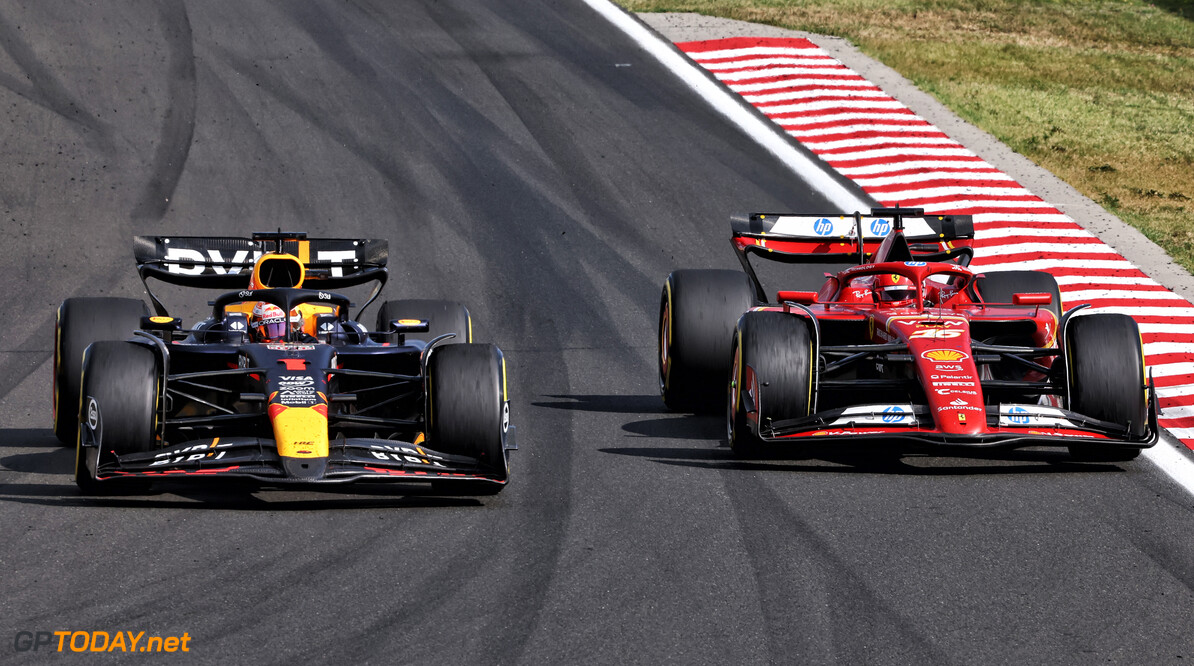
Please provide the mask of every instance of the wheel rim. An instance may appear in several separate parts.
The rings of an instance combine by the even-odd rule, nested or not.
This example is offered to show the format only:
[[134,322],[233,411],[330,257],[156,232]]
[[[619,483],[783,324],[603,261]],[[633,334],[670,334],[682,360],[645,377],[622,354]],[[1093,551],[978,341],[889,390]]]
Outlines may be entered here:
[[661,314],[659,340],[659,383],[661,394],[667,393],[671,362],[670,345],[671,330],[670,317],[670,301],[665,298]]
[[735,424],[737,409],[738,393],[737,389],[740,379],[740,342],[735,336],[733,357],[730,376],[728,384],[726,429],[727,427],[727,440],[732,448],[735,444]]

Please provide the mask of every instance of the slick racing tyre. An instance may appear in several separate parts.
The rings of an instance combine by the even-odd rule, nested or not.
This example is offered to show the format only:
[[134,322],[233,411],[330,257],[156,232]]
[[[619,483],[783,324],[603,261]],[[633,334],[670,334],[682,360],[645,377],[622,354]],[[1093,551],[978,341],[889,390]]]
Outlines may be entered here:
[[1007,271],[987,273],[975,280],[974,287],[984,302],[995,303],[1011,303],[1014,295],[1018,293],[1047,293],[1052,295],[1052,301],[1048,307],[1059,323],[1063,310],[1059,288],[1055,277],[1042,271]]
[[501,352],[494,344],[460,344],[435,348],[430,357],[427,376],[428,447],[437,451],[476,458],[487,473],[503,481],[509,475],[504,443],[506,430],[510,422],[505,393],[504,360]]
[[[1129,438],[1143,439],[1148,429],[1148,402],[1142,344],[1137,323],[1130,316],[1112,313],[1074,316],[1067,324],[1064,347],[1070,384],[1069,409],[1082,415],[1129,427]],[[1142,449],[1092,445],[1069,446],[1072,457],[1084,461],[1128,461],[1137,457]]]
[[152,349],[132,342],[116,341],[98,341],[89,346],[84,356],[81,386],[83,406],[81,428],[90,429],[89,436],[100,443],[98,447],[82,447],[82,436],[76,447],[76,482],[84,493],[106,492],[110,490],[127,490],[138,485],[127,482],[97,482],[92,474],[101,450],[119,455],[151,451],[155,448],[158,398],[160,391],[161,372],[157,356]]
[[727,433],[729,444],[736,455],[743,457],[758,456],[764,451],[764,442],[759,436],[758,425],[809,416],[812,405],[813,353],[811,332],[805,321],[799,317],[780,312],[746,312],[739,321],[734,337],[727,406]]
[[149,314],[148,306],[136,299],[107,297],[69,298],[61,304],[57,311],[54,344],[55,348],[53,368],[53,428],[56,436],[63,445],[75,445],[78,433],[80,375],[84,351],[92,342],[103,340],[122,340],[131,336],[134,330],[139,328],[141,317]]
[[430,328],[427,333],[417,333],[407,336],[427,341],[448,333],[454,333],[456,337],[447,339],[439,344],[449,344],[472,343],[471,319],[467,308],[458,302],[442,300],[421,299],[387,300],[379,310],[376,331],[390,331],[389,321],[399,319],[411,319],[428,320]]
[[727,270],[676,270],[668,276],[661,294],[658,336],[659,387],[666,407],[674,411],[716,413],[723,398],[735,325],[741,315],[755,304],[753,287],[748,277],[742,272]]

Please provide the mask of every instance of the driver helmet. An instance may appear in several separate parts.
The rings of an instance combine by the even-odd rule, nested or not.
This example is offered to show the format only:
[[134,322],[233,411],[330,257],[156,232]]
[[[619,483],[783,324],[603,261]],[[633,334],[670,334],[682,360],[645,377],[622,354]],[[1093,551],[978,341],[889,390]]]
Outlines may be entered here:
[[882,274],[877,277],[873,286],[876,302],[884,305],[895,306],[907,305],[913,302],[915,295],[915,283],[910,279],[901,275],[891,274]]
[[250,329],[258,341],[276,341],[285,339],[288,322],[291,330],[301,329],[303,323],[302,317],[297,308],[291,310],[288,316],[279,306],[265,302],[257,302],[254,306],[250,320]]

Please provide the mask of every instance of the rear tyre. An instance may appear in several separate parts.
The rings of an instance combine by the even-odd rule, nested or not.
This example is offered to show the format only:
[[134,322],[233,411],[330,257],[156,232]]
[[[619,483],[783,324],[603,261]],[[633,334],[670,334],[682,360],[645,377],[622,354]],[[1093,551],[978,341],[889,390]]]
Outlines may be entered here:
[[429,332],[414,334],[414,337],[428,341],[448,333],[454,333],[456,337],[447,339],[439,344],[472,343],[471,320],[467,307],[455,301],[424,299],[387,300],[378,312],[376,331],[389,331],[389,321],[397,319],[416,319],[429,321]]
[[76,446],[76,482],[84,493],[106,492],[144,487],[147,483],[113,482],[97,482],[92,475],[100,450],[120,455],[152,451],[156,446],[157,409],[161,378],[159,362],[153,350],[135,343],[119,341],[98,341],[89,346],[84,356],[81,386],[83,417],[81,428],[91,429],[90,436],[99,442],[99,447],[81,447],[81,436]]
[[[1070,389],[1069,409],[1080,414],[1129,427],[1129,438],[1143,439],[1148,429],[1148,404],[1142,345],[1137,323],[1128,315],[1108,313],[1072,317],[1065,330],[1065,353],[1069,375]],[[1133,460],[1139,455],[1141,449],[1094,445],[1069,446],[1072,457],[1078,460],[1111,462]]]
[[1052,302],[1046,308],[1051,311],[1059,323],[1062,310],[1062,303],[1059,288],[1055,277],[1050,274],[1039,271],[1008,271],[989,273],[976,279],[974,287],[984,302],[995,303],[1011,303],[1016,293],[1048,293],[1052,295]]
[[75,445],[78,433],[78,419],[80,407],[80,376],[84,351],[92,342],[103,340],[121,340],[130,336],[140,325],[140,317],[150,314],[147,305],[136,299],[106,297],[68,298],[58,307],[55,330],[55,349],[53,369],[53,428],[56,436],[63,445]]
[[[430,356],[427,376],[428,392],[428,446],[437,451],[476,458],[487,473],[502,481],[509,476],[504,444],[509,415],[505,392],[504,360],[501,351],[493,344],[463,344],[436,348]],[[501,491],[499,485],[493,492]]]
[[719,408],[729,370],[728,362],[730,358],[735,325],[741,315],[755,304],[753,287],[748,277],[739,271],[723,270],[677,270],[668,276],[661,294],[658,344],[659,378],[660,391],[666,406],[671,410],[714,414]]
[[727,434],[730,447],[739,457],[756,457],[764,451],[765,444],[759,435],[759,425],[808,416],[812,407],[813,354],[811,333],[805,321],[795,316],[780,312],[746,312],[740,319],[733,340],[733,348],[727,405]]

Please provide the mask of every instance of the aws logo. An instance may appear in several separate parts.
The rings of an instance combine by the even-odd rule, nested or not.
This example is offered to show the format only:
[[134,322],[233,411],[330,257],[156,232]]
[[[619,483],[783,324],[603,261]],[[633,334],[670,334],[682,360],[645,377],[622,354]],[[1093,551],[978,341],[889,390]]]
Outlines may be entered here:
[[964,352],[958,350],[944,349],[925,350],[921,355],[926,360],[937,362],[954,362],[968,359],[969,355]]

